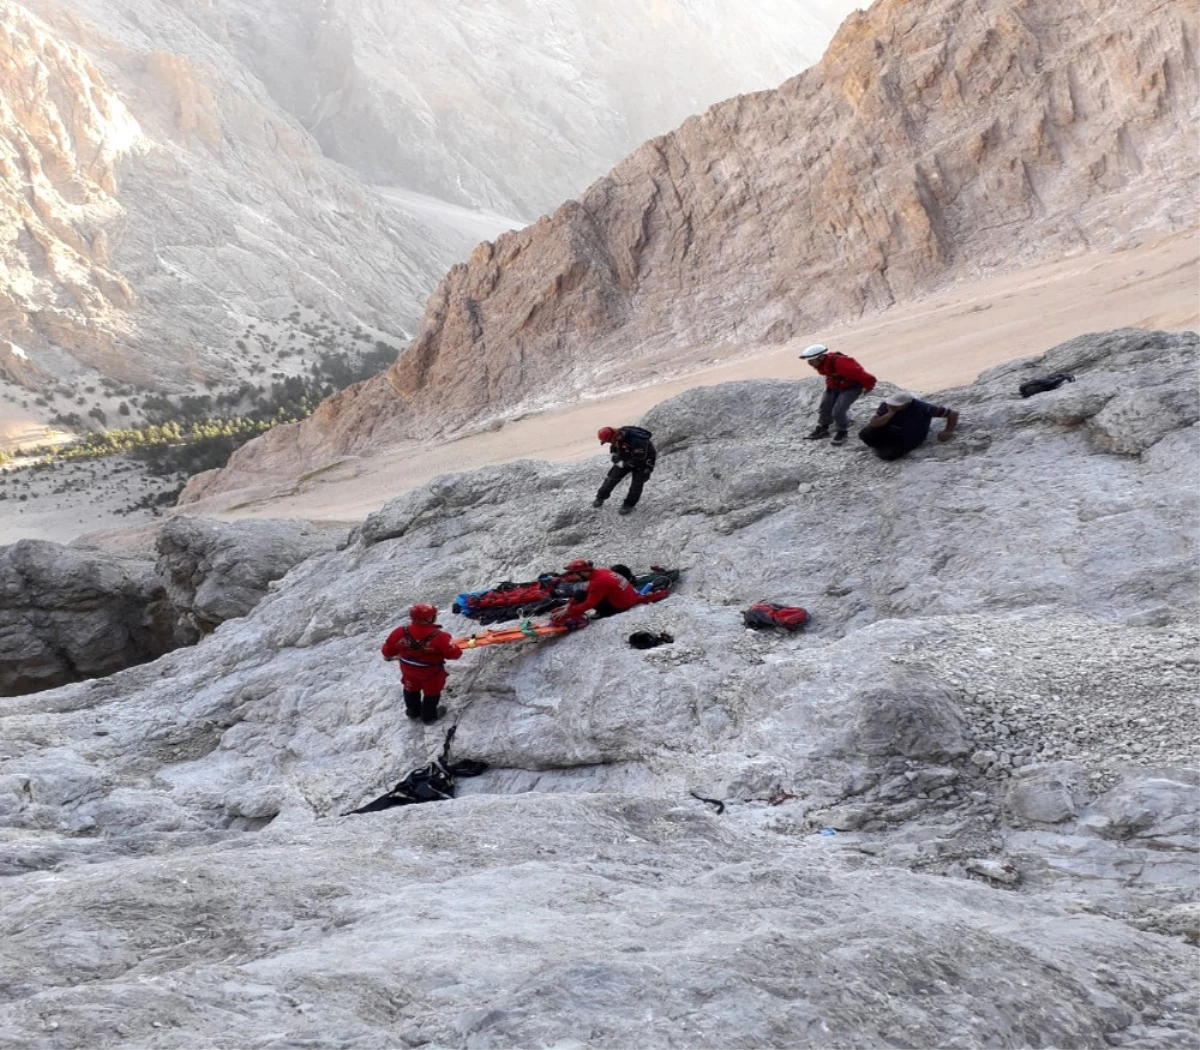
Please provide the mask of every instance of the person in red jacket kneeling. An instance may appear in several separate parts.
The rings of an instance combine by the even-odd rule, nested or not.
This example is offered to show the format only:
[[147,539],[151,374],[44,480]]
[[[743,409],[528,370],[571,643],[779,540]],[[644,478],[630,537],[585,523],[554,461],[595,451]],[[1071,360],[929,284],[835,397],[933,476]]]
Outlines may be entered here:
[[426,726],[437,721],[439,701],[447,679],[445,661],[460,659],[463,651],[453,643],[451,636],[436,623],[437,609],[432,605],[417,603],[409,610],[410,622],[392,631],[380,650],[385,660],[399,663],[406,713],[410,719],[420,718]]
[[594,610],[596,618],[604,618],[626,611],[639,604],[654,602],[666,597],[669,591],[665,589],[641,595],[632,584],[632,571],[625,565],[615,565],[610,568],[595,568],[582,561],[569,563],[567,568],[586,577],[587,582],[586,593],[581,597],[574,598],[565,608],[551,616],[552,624],[579,627],[586,624],[588,612]]
[[806,436],[810,440],[828,438],[831,421],[835,427],[832,443],[839,446],[846,441],[850,425],[848,409],[863,393],[871,391],[876,384],[876,378],[869,373],[852,357],[833,351],[820,344],[814,344],[803,351],[799,356],[825,378],[826,389],[819,406],[817,426]]

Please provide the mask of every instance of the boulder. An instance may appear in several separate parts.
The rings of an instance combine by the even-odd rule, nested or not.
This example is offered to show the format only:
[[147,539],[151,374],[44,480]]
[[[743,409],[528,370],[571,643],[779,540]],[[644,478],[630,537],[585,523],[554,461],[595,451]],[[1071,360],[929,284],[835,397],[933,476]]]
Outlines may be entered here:
[[1009,783],[1006,799],[1007,810],[1010,818],[1018,822],[1047,823],[1060,823],[1070,819],[1077,814],[1085,780],[1083,769],[1074,762],[1036,763],[1022,768]]
[[150,560],[134,555],[89,551],[38,540],[24,540],[0,550],[0,695],[13,696],[112,673],[130,665],[150,660],[182,644],[171,604]]
[[173,604],[192,639],[207,634],[228,619],[247,615],[267,593],[268,585],[311,556],[333,550],[346,541],[347,531],[321,528],[306,521],[269,520],[228,523],[201,517],[176,516],[166,520],[157,537],[158,559],[156,569]]
[[891,680],[865,689],[849,698],[850,703],[857,712],[857,720],[852,735],[852,749],[861,753],[877,757],[901,756],[910,759],[941,761],[964,756],[970,749],[961,712],[946,689],[930,678],[910,673],[894,675]]
[[1104,838],[1149,840],[1165,847],[1200,849],[1200,791],[1194,781],[1130,772],[1118,785],[1098,799],[1084,814],[1085,824]]

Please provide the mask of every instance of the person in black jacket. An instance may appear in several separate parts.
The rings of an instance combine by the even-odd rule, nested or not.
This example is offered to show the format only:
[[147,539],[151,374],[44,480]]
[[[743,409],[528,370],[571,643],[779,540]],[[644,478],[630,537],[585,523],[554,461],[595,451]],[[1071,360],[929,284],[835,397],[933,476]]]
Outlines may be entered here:
[[859,432],[860,439],[875,451],[876,455],[885,460],[896,460],[921,445],[927,439],[933,418],[941,418],[946,421],[936,438],[941,443],[952,438],[959,419],[959,413],[953,409],[923,401],[906,392],[899,392],[884,399],[867,425]]
[[628,475],[633,474],[630,486],[619,513],[624,515],[630,513],[639,501],[645,482],[649,479],[656,462],[656,450],[651,438],[651,431],[635,426],[626,426],[620,428],[604,427],[599,430],[598,436],[601,443],[611,445],[611,456],[613,464],[597,493],[593,506],[600,509],[618,484]]

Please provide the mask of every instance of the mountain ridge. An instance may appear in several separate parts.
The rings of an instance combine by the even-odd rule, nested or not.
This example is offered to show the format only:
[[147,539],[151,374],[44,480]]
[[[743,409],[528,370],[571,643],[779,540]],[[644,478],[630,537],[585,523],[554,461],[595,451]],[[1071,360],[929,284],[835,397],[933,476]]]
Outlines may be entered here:
[[[637,92],[605,95],[619,47],[587,71],[603,105],[571,108],[572,52],[541,64],[528,40],[512,55],[503,35],[488,49],[463,43],[486,28],[485,11],[430,3],[398,10],[377,0],[243,2],[239,0],[3,0],[5,60],[0,86],[6,100],[38,96],[28,111],[0,111],[0,273],[16,286],[37,285],[37,295],[21,294],[0,309],[0,390],[43,418],[73,413],[85,386],[103,380],[177,394],[261,384],[265,371],[301,376],[327,346],[289,319],[299,309],[333,325],[374,327],[397,346],[412,337],[437,278],[479,242],[514,224],[509,219],[576,191],[633,145],[622,108]],[[688,61],[703,51],[705,67],[731,60],[719,83],[744,83],[758,60],[787,66],[834,26],[822,27],[849,0],[768,0],[771,12],[818,12],[774,41],[760,32],[752,45],[711,31],[730,0],[704,6],[696,35],[664,57],[654,97],[675,114],[704,80]],[[84,213],[75,202],[101,137],[121,131],[86,118],[97,103],[125,118],[131,138],[108,163]],[[645,31],[646,10],[639,0],[617,0],[622,34],[650,52],[665,40]],[[540,27],[556,6],[516,4],[498,27],[516,35],[523,10]],[[576,65],[585,64],[588,36],[577,26],[562,39],[583,50]],[[61,170],[60,186],[43,193],[38,173]],[[112,413],[120,399],[99,397],[90,406]],[[576,15],[590,25],[591,6],[581,3]],[[473,107],[477,96],[494,96],[488,108]],[[449,202],[439,209],[413,191]]]

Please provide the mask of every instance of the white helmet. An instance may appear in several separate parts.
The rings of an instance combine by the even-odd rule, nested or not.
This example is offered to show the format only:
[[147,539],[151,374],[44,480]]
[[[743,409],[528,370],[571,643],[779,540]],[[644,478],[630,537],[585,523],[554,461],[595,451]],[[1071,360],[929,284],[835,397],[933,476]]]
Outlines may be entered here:
[[810,360],[821,356],[828,352],[828,348],[821,344],[814,344],[809,346],[801,353],[800,358],[804,360]]

